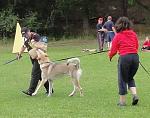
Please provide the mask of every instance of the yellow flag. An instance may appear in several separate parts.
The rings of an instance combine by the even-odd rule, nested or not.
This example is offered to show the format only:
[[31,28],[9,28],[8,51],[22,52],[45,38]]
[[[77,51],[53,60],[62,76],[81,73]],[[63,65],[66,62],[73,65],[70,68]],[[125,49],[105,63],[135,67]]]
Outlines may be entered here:
[[[17,22],[16,31],[15,38],[14,42],[13,49],[12,53],[18,53],[23,45],[24,43],[24,41],[22,37],[20,24],[18,23]],[[23,52],[27,52],[27,50],[26,50]]]

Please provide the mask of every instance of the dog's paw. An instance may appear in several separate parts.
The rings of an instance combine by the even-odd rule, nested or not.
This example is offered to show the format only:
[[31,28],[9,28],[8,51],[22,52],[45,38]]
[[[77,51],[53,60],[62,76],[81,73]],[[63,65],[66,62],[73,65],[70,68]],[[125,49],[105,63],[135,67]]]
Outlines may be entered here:
[[35,96],[36,95],[35,91],[33,94],[32,92],[32,96]]
[[52,95],[53,94],[48,94],[47,97],[51,97]]
[[70,97],[74,96],[74,94],[70,93],[72,94],[67,95]]
[[85,95],[81,94],[80,93],[80,97],[83,97]]

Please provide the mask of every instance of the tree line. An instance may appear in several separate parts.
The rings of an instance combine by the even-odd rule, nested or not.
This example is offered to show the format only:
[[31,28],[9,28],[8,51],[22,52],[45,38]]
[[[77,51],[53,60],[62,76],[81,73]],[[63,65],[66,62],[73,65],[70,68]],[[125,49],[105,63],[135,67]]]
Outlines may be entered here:
[[36,0],[0,0],[0,37],[10,37],[14,35],[15,31],[16,24],[18,21],[23,28],[25,26],[31,28],[31,30],[36,31],[43,35],[48,35],[57,38],[64,36],[78,35],[85,34],[85,35],[89,34],[91,28],[95,28],[95,24],[97,23],[97,19],[100,17],[104,17],[105,18],[109,15],[113,15],[115,20],[116,19],[120,16],[127,16],[128,14],[128,7],[134,5],[137,1],[141,3],[139,0],[93,0],[95,1],[89,0]]

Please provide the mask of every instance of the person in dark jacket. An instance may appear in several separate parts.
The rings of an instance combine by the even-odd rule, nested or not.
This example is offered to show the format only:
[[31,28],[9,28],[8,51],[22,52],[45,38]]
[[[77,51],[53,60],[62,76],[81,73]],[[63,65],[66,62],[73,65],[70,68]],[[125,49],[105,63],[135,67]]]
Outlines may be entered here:
[[99,51],[103,51],[104,41],[105,33],[103,27],[102,29],[103,23],[103,18],[100,17],[98,20],[98,22],[96,26],[97,32],[97,37],[99,49]]
[[[41,71],[40,66],[37,59],[33,59],[30,57],[32,65],[31,79],[29,87],[26,91],[22,91],[23,93],[27,95],[32,96],[32,94],[35,90],[39,81],[40,79],[41,81]],[[26,28],[27,27],[23,27],[21,30],[22,35],[24,40],[24,43],[20,50],[20,51],[17,56],[19,60],[21,56],[21,55],[27,47],[28,52],[32,49],[31,42],[31,41],[38,42],[39,42],[41,37],[40,36],[40,35],[34,32],[30,32],[30,29]],[[44,85],[46,89],[46,93],[50,92],[49,91],[49,85],[48,80]]]
[[139,99],[137,95],[136,86],[134,78],[134,76],[136,73],[138,69],[139,65],[138,46],[139,48],[138,39],[136,34],[131,28],[131,23],[127,17],[120,17],[117,21],[115,25],[115,26],[117,33],[114,38],[112,42],[112,45],[109,54],[110,61],[111,61],[114,55],[118,52],[120,56],[119,55],[118,66],[118,83],[119,93],[120,97],[118,105],[120,106],[124,106],[126,105],[125,96],[127,93],[127,84],[129,89],[130,90],[133,97],[132,101],[132,105],[136,105],[138,103]]
[[111,46],[111,43],[114,37],[116,32],[113,21],[112,20],[112,16],[108,16],[107,21],[104,23],[103,28],[106,29],[106,36],[108,47],[109,50]]

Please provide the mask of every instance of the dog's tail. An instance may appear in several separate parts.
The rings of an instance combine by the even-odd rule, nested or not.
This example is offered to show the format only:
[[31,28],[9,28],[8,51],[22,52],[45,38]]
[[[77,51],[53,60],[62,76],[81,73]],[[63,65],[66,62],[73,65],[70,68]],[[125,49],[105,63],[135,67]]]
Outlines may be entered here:
[[81,74],[82,76],[82,69],[80,67],[80,59],[78,58],[72,58],[67,60],[67,65],[69,65],[69,63],[74,63],[76,68],[77,68],[77,71],[76,76],[79,81]]
[[67,60],[67,65],[69,65],[69,63],[74,63],[79,70],[80,66],[80,59],[78,58],[72,58]]

